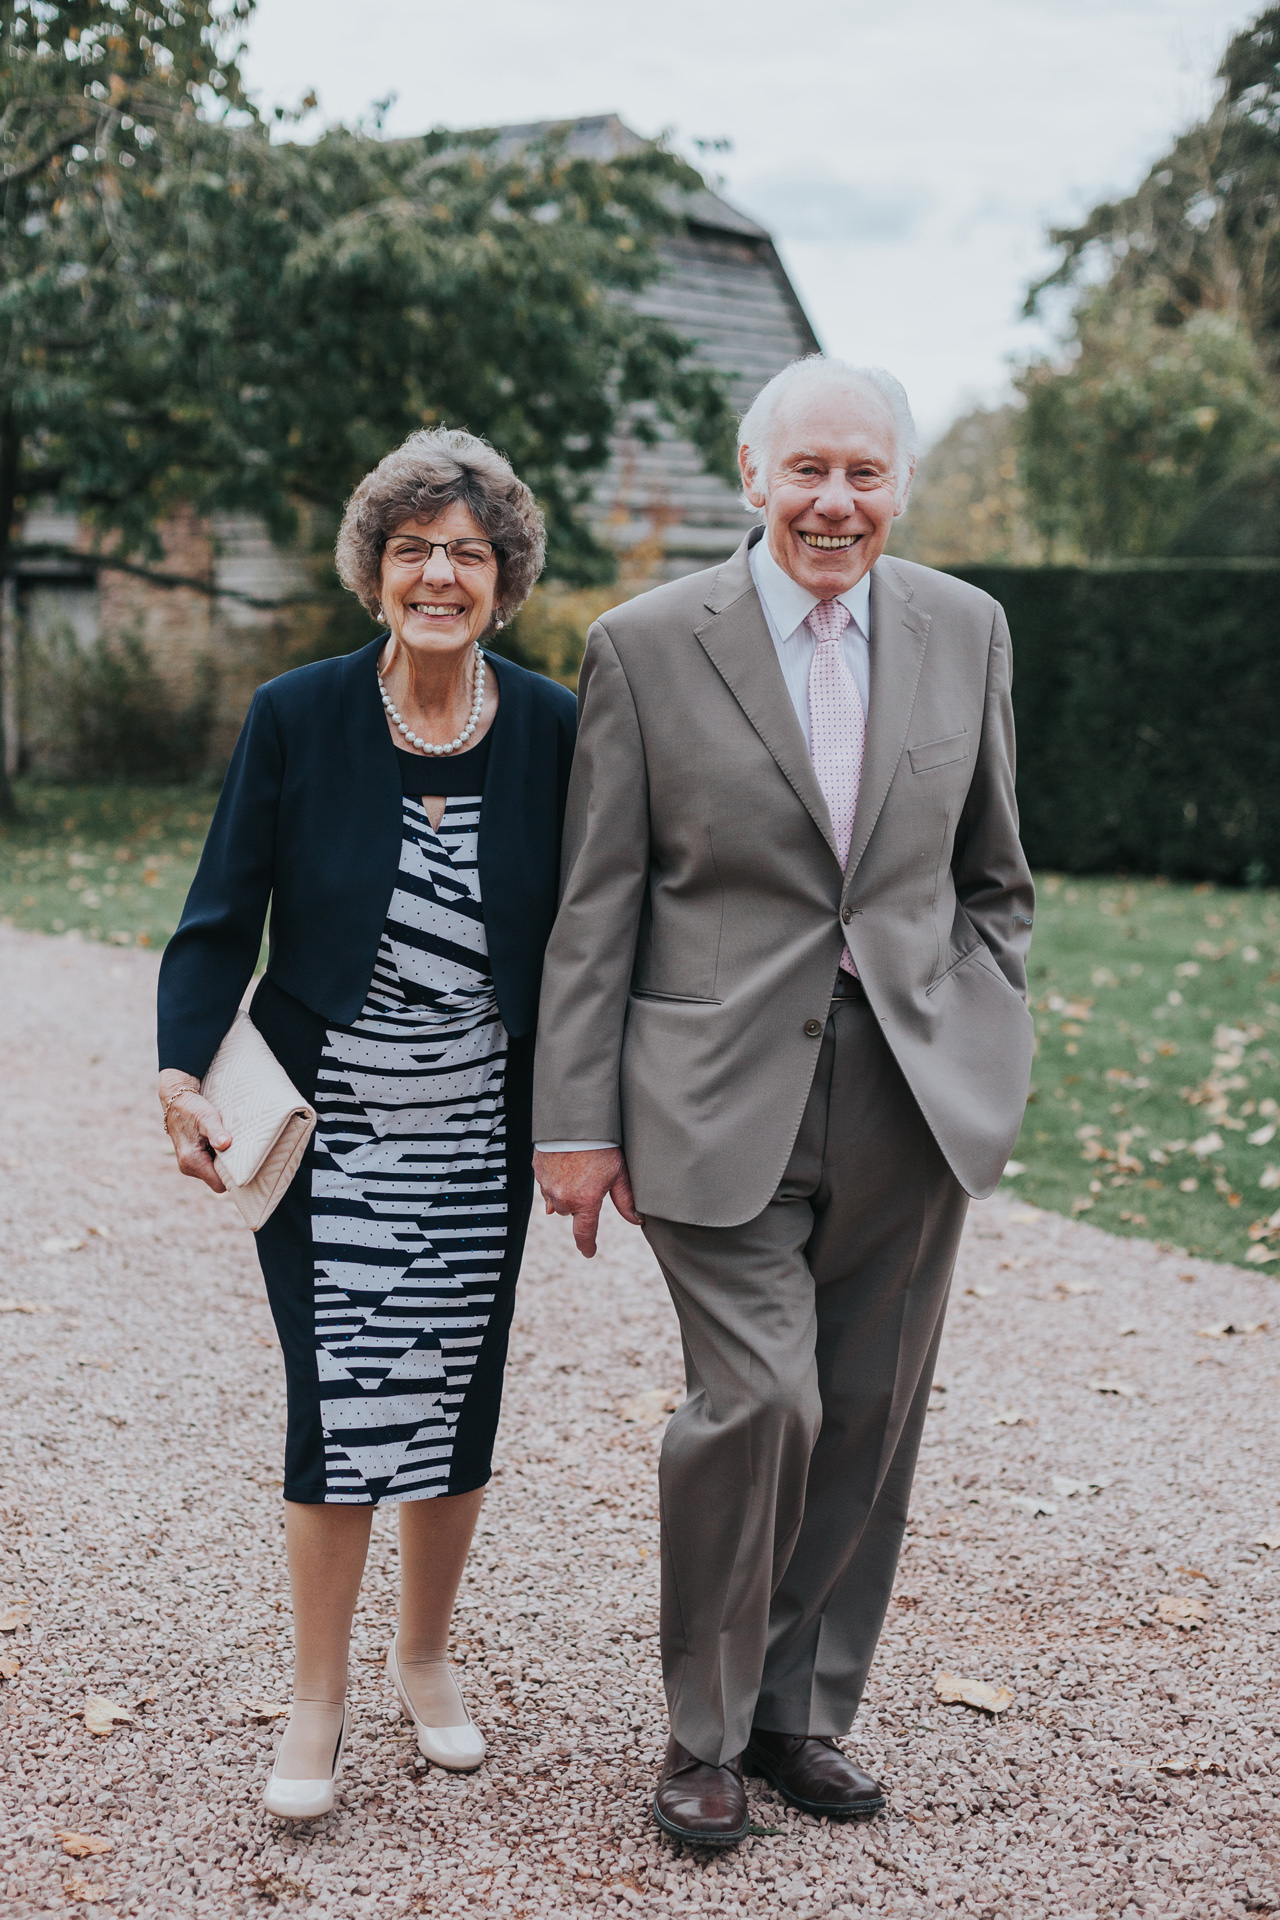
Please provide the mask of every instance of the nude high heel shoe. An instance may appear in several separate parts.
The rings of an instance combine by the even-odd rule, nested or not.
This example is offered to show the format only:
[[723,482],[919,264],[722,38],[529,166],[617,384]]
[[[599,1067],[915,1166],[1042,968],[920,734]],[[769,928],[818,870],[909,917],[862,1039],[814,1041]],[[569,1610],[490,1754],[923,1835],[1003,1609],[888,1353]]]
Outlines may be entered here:
[[342,1726],[334,1755],[332,1772],[327,1779],[283,1779],[276,1774],[274,1765],[264,1793],[264,1807],[269,1813],[285,1819],[308,1820],[317,1818],[331,1811],[334,1805],[336,1780],[343,1756],[348,1722],[347,1710],[344,1706]]
[[405,1715],[413,1723],[419,1749],[426,1758],[436,1765],[452,1771],[469,1772],[478,1768],[485,1758],[486,1748],[484,1738],[469,1716],[465,1725],[439,1728],[427,1726],[417,1717],[401,1677],[397,1657],[397,1636],[393,1636],[387,1652],[386,1671]]

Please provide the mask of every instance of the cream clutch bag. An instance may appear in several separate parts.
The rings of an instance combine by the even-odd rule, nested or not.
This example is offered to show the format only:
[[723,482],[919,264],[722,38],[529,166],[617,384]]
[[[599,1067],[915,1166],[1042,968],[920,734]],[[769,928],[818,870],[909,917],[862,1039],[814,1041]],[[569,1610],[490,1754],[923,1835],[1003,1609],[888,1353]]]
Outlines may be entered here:
[[299,1166],[316,1123],[316,1112],[299,1094],[245,1010],[239,1010],[200,1086],[202,1095],[216,1106],[233,1140],[228,1151],[214,1154],[214,1165],[250,1229],[260,1229],[280,1201]]

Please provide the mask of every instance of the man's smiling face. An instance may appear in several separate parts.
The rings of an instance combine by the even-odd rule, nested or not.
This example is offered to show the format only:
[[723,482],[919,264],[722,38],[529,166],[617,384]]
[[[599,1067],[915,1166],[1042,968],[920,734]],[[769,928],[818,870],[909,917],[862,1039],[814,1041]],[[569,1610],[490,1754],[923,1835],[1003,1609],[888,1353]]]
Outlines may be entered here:
[[906,504],[895,502],[897,453],[895,421],[887,400],[871,385],[844,388],[825,385],[804,387],[779,401],[759,473],[750,472],[746,448],[739,450],[745,489],[752,504],[765,508],[769,549],[782,570],[821,600],[837,597],[857,584],[883,552],[895,516]]

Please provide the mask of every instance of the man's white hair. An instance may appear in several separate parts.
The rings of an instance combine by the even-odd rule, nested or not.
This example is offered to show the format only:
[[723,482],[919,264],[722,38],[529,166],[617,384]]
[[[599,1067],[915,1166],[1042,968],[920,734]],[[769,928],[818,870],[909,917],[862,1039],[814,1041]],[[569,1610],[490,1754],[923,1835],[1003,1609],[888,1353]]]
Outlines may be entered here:
[[[895,505],[903,504],[919,452],[919,436],[904,386],[891,372],[879,366],[860,366],[818,353],[791,362],[763,387],[739,422],[738,447],[746,449],[747,470],[763,487],[771,451],[771,439],[780,402],[800,389],[825,387],[842,390],[870,386],[887,402],[893,418],[895,433]],[[750,511],[757,511],[744,494],[744,502]]]

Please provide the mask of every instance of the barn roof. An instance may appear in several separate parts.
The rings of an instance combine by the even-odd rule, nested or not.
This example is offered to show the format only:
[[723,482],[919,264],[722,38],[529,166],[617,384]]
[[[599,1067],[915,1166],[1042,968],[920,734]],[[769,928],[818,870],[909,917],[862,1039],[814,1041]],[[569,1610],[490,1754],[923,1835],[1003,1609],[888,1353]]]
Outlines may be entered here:
[[[639,310],[662,319],[694,342],[694,357],[723,375],[734,407],[742,413],[768,379],[794,358],[819,350],[819,343],[767,230],[710,187],[672,195],[671,208],[681,216],[684,228],[659,240],[662,276],[634,299]],[[634,550],[656,578],[672,577],[710,563],[736,548],[748,523],[736,490],[704,469],[697,451],[661,426],[658,444],[649,446],[632,435],[618,436],[610,463],[594,487],[593,516],[600,532],[622,551]],[[512,152],[552,133],[564,133],[569,152],[604,161],[650,144],[612,113],[564,122],[548,121],[498,128],[497,152]]]

